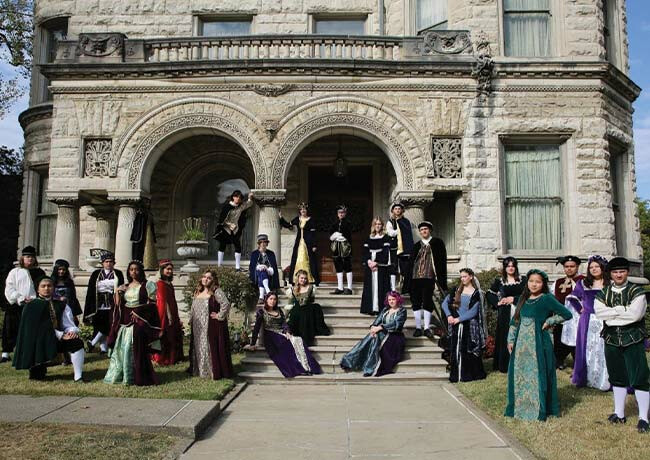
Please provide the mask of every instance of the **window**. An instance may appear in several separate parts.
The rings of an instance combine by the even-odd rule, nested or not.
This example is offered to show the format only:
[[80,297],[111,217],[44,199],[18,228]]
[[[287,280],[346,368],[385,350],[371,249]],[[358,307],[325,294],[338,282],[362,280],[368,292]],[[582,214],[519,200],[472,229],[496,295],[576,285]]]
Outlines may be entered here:
[[249,35],[251,32],[251,18],[243,18],[235,18],[203,19],[199,18],[199,36],[232,36]]
[[625,150],[623,146],[612,141],[609,142],[610,161],[611,189],[616,239],[616,255],[625,256],[627,247],[625,238],[626,234],[625,225],[625,202],[624,198],[625,172]]
[[53,249],[56,229],[57,211],[57,206],[53,203],[47,200],[46,193],[48,187],[49,179],[47,176],[41,175],[39,180],[38,201],[38,208],[36,222],[38,247],[37,248],[39,256],[49,257],[53,255]]
[[603,0],[602,8],[603,10],[605,47],[606,51],[606,59],[613,65],[618,66],[618,59],[619,55],[617,45],[617,16],[618,18],[617,4],[616,0]]
[[550,0],[504,0],[504,32],[505,56],[538,57],[550,55],[550,21],[551,17]]
[[448,256],[458,254],[458,250],[456,240],[456,227],[457,223],[456,214],[456,205],[459,195],[453,194],[437,194],[431,205],[425,210],[425,218],[430,221],[435,223],[432,235],[444,241]]
[[416,0],[416,15],[415,19],[416,25],[416,34],[425,29],[433,29],[442,30],[447,29],[447,4],[448,0]]
[[[35,49],[36,64],[51,63],[55,61],[58,42],[67,39],[68,18],[57,18],[45,22],[38,27],[38,34],[37,49]],[[35,79],[33,83],[35,103],[39,103],[52,100],[52,95],[48,89],[49,84],[49,80],[39,72],[34,72]]]
[[366,18],[314,18],[314,33],[324,35],[365,35]]
[[562,249],[562,178],[559,147],[555,145],[507,145],[505,149],[505,213],[507,246],[509,250],[536,251],[558,251]]

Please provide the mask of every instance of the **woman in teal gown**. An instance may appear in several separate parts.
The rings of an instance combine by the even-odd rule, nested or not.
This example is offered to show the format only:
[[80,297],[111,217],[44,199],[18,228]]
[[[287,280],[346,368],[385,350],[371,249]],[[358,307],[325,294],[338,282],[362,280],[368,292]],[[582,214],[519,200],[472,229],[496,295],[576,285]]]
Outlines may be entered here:
[[506,416],[527,420],[545,420],[549,416],[559,416],[560,412],[557,388],[553,343],[548,329],[555,325],[572,318],[571,312],[560,303],[549,292],[547,274],[540,270],[534,269],[527,273],[527,285],[519,300],[515,314],[511,321],[508,337],[508,348],[511,354],[509,363],[508,376]]

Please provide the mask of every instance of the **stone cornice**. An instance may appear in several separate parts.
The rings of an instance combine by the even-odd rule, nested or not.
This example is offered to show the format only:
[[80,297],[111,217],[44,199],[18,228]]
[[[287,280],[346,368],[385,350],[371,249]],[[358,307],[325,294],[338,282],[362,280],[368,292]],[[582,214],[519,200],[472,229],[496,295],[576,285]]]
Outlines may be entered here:
[[57,204],[58,205],[64,205],[73,206],[79,204],[79,191],[73,190],[50,190],[52,189],[46,191],[46,195],[48,200]]
[[23,130],[25,130],[28,125],[36,121],[45,119],[52,118],[53,112],[53,103],[44,103],[46,104],[41,104],[30,107],[18,115],[18,120]]
[[254,189],[250,191],[254,194],[254,200],[258,202],[262,205],[281,205],[285,203],[286,199],[286,189]]

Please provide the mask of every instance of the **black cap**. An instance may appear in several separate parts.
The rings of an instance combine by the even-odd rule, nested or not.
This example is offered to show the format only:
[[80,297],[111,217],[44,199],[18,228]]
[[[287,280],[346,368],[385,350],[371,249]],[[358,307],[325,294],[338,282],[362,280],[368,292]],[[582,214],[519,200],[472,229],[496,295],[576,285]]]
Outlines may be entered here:
[[33,246],[27,246],[22,249],[22,255],[25,256],[36,256],[36,248]]
[[424,221],[420,223],[419,222],[418,229],[419,230],[424,227],[426,227],[430,229],[431,230],[433,230],[433,225],[431,222],[427,221]]
[[614,257],[614,258],[610,260],[607,266],[607,270],[609,271],[618,270],[629,270],[630,268],[630,264],[629,260],[623,257]]
[[394,202],[391,206],[390,211],[393,211],[394,208],[398,207],[404,210],[405,208],[405,207],[402,202],[396,201],[398,202]]
[[54,264],[54,266],[61,267],[69,268],[69,263],[67,260],[61,259],[57,259]]
[[115,257],[113,253],[110,251],[106,250],[102,250],[101,254],[100,255],[100,259],[102,263],[107,260],[111,260],[115,261]]
[[337,208],[337,212],[340,211],[348,212],[346,211],[348,210],[347,208],[344,204],[339,204]]
[[579,265],[583,262],[582,261],[579,257],[571,255],[569,255],[565,256],[557,257],[556,261],[556,265],[559,264],[563,265],[567,262],[573,262]]

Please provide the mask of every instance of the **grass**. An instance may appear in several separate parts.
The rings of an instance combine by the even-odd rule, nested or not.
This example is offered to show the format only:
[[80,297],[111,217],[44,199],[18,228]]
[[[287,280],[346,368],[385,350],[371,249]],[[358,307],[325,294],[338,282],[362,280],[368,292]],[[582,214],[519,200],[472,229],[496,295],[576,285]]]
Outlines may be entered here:
[[181,453],[173,451],[179,438],[163,433],[144,433],[112,428],[82,425],[37,424],[17,423],[0,423],[0,459],[60,460],[64,459],[87,460],[105,457],[114,460],[142,460],[172,458]]
[[[650,455],[650,434],[638,434],[636,429],[638,410],[633,396],[627,396],[626,413],[628,420],[626,425],[610,425],[606,420],[613,410],[612,393],[588,388],[576,388],[570,382],[570,369],[558,372],[558,390],[561,408],[561,418],[550,418],[545,422],[527,422],[504,417],[503,414],[506,403],[507,375],[496,372],[490,373],[486,380],[458,384],[457,388],[467,397],[504,427],[539,459],[566,460],[610,460],[615,458],[619,460],[647,460]],[[485,361],[486,368],[491,368],[492,363]]]
[[[103,380],[110,360],[104,355],[92,353],[86,355],[86,362],[84,368],[84,376],[92,381],[84,384],[74,383],[72,367],[59,365],[49,367],[45,381],[28,380],[28,371],[17,371],[8,363],[0,364],[0,394],[16,394],[36,396],[56,395],[61,396],[83,396],[169,399],[220,400],[235,386],[234,379],[222,379],[217,381],[189,376],[186,372],[188,365],[187,361],[171,366],[153,366],[161,385],[146,387],[104,384]],[[243,354],[233,354],[233,363],[237,374]]]

